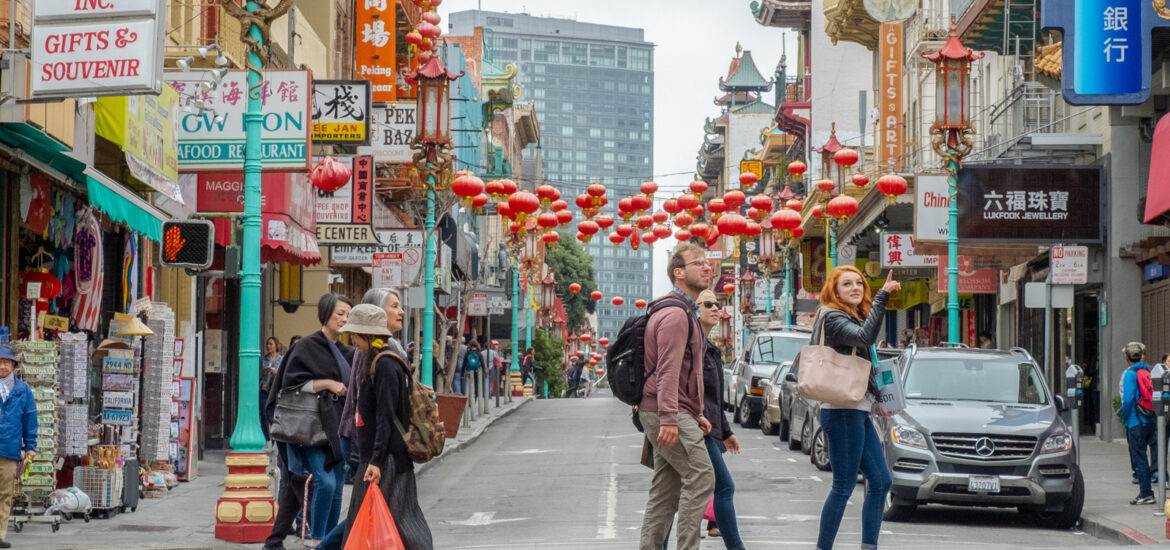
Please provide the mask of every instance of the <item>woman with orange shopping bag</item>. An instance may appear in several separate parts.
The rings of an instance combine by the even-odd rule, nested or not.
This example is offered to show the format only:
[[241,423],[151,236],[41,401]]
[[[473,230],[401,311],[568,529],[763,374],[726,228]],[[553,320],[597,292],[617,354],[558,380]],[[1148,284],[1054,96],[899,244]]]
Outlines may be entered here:
[[[407,550],[429,550],[433,548],[432,536],[418,501],[413,465],[405,442],[398,426],[409,423],[408,384],[412,382],[404,358],[390,350],[385,340],[391,336],[391,330],[401,329],[403,314],[400,302],[391,297],[387,309],[362,303],[354,308],[344,331],[351,334],[351,342],[360,350],[354,366],[362,375],[356,388],[357,400],[355,418],[360,480],[355,478],[348,518],[348,539],[345,550],[396,548]],[[379,491],[396,528],[401,546],[386,546],[380,540],[368,540],[368,533],[355,531],[356,521],[367,509],[363,504],[372,486]]]

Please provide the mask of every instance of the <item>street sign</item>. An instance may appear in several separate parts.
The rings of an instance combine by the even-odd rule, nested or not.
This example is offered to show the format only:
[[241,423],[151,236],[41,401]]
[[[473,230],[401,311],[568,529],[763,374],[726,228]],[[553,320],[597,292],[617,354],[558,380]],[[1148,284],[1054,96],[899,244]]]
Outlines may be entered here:
[[837,265],[847,265],[851,266],[855,265],[857,255],[856,246],[852,245],[839,245],[837,248]]
[[763,168],[762,161],[756,160],[744,160],[740,162],[740,174],[750,172],[756,175],[758,180],[763,177]]
[[[1047,293],[1046,289],[1047,283],[1041,282],[1030,282],[1025,284],[1025,307],[1030,308],[1043,308],[1047,307]],[[1072,285],[1051,285],[1051,308],[1073,308],[1073,298],[1074,294]]]
[[372,283],[375,288],[399,288],[403,286],[402,276],[403,272],[402,265],[402,253],[374,253],[372,259]]
[[213,261],[214,243],[214,224],[208,220],[167,220],[162,226],[163,240],[160,254],[161,264],[166,267],[178,267],[199,270],[207,269]]
[[468,316],[478,317],[485,316],[488,314],[488,305],[487,294],[478,292],[473,294],[468,304]]
[[706,259],[714,259],[719,260],[723,259],[724,255],[722,250],[706,250]]
[[1053,246],[1050,252],[1050,261],[1051,283],[1065,285],[1085,284],[1087,280],[1088,260],[1088,248],[1084,246]]

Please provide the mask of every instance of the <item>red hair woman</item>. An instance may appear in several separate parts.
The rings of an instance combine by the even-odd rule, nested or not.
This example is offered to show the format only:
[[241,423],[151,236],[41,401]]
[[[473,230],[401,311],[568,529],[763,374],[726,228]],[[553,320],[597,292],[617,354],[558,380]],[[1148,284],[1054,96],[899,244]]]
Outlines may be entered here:
[[[826,403],[821,408],[820,421],[827,438],[833,477],[832,487],[822,510],[817,548],[823,550],[832,548],[847,503],[856,484],[856,473],[861,472],[868,482],[862,512],[861,549],[876,549],[882,518],[884,501],[891,485],[891,479],[879,439],[869,416],[872,411],[885,415],[881,408],[874,409],[876,386],[872,379],[865,398],[854,408],[838,408]],[[824,330],[824,345],[833,347],[840,354],[857,354],[863,357],[872,357],[870,349],[877,341],[890,294],[901,288],[890,272],[881,290],[871,297],[868,283],[860,271],[852,266],[838,266],[830,272],[823,289],[812,341],[819,341],[820,331]]]

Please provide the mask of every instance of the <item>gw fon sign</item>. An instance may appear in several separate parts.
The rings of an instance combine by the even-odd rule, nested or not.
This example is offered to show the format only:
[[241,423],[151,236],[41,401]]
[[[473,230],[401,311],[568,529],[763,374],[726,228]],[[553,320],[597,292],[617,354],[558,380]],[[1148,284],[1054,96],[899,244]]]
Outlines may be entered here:
[[[194,97],[201,99],[210,111],[182,114],[177,122],[179,167],[182,172],[240,171],[243,165],[246,134],[244,119],[248,100],[247,72],[243,69],[229,72],[214,91],[207,93],[200,88],[200,83],[210,78],[206,72],[168,71],[165,76],[166,82],[176,89],[184,99]],[[263,99],[262,126],[262,168],[267,171],[303,171],[309,168],[312,129],[310,109],[312,91],[309,72],[304,70],[266,70],[260,92]]]

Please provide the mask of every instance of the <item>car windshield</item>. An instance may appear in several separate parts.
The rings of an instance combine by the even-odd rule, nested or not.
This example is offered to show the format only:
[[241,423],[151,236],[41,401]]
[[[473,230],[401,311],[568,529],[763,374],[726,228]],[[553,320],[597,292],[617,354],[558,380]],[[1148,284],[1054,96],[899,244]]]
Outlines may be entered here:
[[808,338],[804,336],[792,336],[766,335],[757,336],[756,345],[752,346],[751,364],[756,365],[778,365],[786,361],[792,361],[804,345],[808,345]]
[[919,357],[913,360],[905,377],[905,394],[908,399],[956,401],[974,401],[1019,404],[1047,404],[1038,370],[1032,364],[1006,359]]

